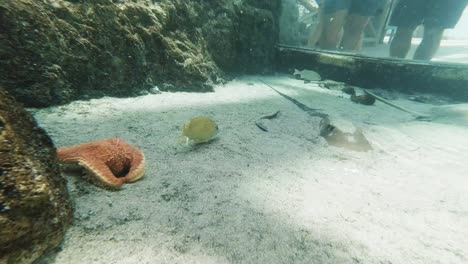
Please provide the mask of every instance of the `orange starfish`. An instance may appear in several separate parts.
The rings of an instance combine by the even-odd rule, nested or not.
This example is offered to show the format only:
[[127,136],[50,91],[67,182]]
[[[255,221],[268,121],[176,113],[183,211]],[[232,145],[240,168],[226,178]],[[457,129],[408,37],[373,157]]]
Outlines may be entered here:
[[145,159],[144,155],[140,150],[121,139],[117,138],[112,138],[106,140],[88,143],[70,147],[58,149],[58,158],[61,163],[66,164],[76,164],[84,168],[89,172],[91,179],[105,187],[116,188],[120,187],[125,183],[137,181],[144,175],[144,169]]

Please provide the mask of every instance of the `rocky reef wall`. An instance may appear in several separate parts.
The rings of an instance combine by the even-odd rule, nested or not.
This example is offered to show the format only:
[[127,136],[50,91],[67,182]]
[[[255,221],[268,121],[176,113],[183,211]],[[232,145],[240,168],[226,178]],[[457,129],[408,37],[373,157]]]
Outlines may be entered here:
[[278,33],[277,18],[280,12],[281,0],[89,0],[17,0],[13,1],[0,1],[0,85],[4,85],[15,98],[27,106],[40,107],[64,103],[72,100],[99,97],[104,95],[115,96],[131,96],[147,92],[156,86],[161,90],[210,91],[213,84],[224,80],[225,74],[261,72],[268,71],[271,66]]
[[32,115],[27,112],[0,87],[0,263],[31,263],[45,252],[59,245],[63,239],[65,231],[72,219],[72,206],[66,187],[66,181],[60,173],[57,158],[56,150],[51,140],[47,135],[36,123]]

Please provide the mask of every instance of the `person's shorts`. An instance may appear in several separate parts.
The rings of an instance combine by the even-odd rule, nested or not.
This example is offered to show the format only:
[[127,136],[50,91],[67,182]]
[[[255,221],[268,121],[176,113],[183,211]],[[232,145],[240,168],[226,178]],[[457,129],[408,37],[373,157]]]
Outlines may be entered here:
[[413,28],[422,24],[427,27],[436,28],[441,28],[445,29],[450,28],[454,28],[458,22],[468,2],[468,0],[448,0],[444,1],[440,0],[400,0],[393,12],[389,25],[399,27]]
[[326,14],[336,13],[337,11],[346,10],[351,14],[363,16],[374,16],[379,8],[383,6],[385,0],[324,0],[324,10]]

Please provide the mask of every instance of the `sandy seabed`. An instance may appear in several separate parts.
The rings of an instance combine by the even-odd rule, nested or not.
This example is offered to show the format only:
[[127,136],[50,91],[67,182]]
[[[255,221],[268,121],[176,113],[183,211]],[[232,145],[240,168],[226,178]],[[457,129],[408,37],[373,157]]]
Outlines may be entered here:
[[[58,147],[115,137],[120,137],[140,148],[146,154],[146,174],[143,179],[114,192],[95,187],[78,174],[65,174],[69,181],[68,186],[76,208],[73,225],[67,233],[62,247],[38,263],[326,263],[468,263],[468,109],[467,105],[444,106],[408,100],[408,96],[387,93],[399,104],[417,111],[432,114],[433,122],[417,121],[413,116],[378,102],[373,106],[356,105],[341,91],[329,90],[282,76],[246,76],[215,88],[215,93],[164,93],[124,99],[110,98],[74,102],[68,105],[38,110],[31,109],[41,126],[46,129]],[[318,108],[329,115],[333,123],[360,129],[371,144],[373,150],[364,152],[330,146],[318,133],[319,117],[312,117],[262,83],[259,77],[282,92],[313,108]],[[176,144],[182,127],[191,117],[208,115],[218,123],[221,132],[211,143],[192,146]],[[262,131],[255,124],[256,119],[280,110],[278,118],[266,121],[269,132]]]

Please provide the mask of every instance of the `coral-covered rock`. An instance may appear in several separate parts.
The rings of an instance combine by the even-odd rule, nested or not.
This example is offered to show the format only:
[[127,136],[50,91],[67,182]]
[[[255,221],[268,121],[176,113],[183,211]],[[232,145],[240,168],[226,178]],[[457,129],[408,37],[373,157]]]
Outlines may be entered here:
[[163,90],[211,91],[210,85],[223,79],[225,73],[264,71],[271,67],[278,30],[276,20],[280,7],[280,0],[225,0],[209,1],[187,0],[135,0],[131,1],[119,0],[16,0],[12,1],[0,1],[0,83],[10,88],[9,92],[18,100],[29,106],[45,106],[63,103],[74,99],[96,97],[104,95],[119,96],[129,96],[139,94],[156,86]]
[[60,173],[57,160],[56,151],[51,140],[43,130],[38,127],[34,118],[0,88],[0,263],[30,263],[40,256],[46,251],[55,247],[63,240],[64,233],[72,218],[72,208],[66,187],[66,182]]

